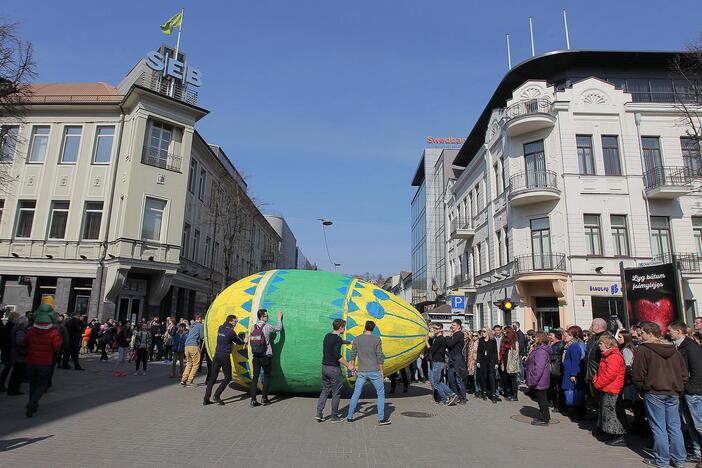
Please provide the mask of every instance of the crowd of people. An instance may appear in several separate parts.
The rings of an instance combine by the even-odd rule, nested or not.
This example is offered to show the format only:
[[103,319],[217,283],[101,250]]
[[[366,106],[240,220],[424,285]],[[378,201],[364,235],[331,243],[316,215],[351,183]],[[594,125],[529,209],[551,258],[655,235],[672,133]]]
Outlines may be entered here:
[[[429,383],[435,404],[449,406],[468,403],[469,395],[494,403],[519,400],[520,392],[538,403],[538,415],[531,421],[534,426],[549,426],[552,410],[576,420],[590,418],[595,421],[593,435],[612,447],[626,445],[626,434],[650,434],[653,438],[652,456],[643,462],[653,466],[681,466],[693,460],[702,468],[702,317],[697,317],[692,328],[679,321],[670,323],[665,334],[655,322],[641,322],[627,330],[619,323],[615,330],[609,330],[606,320],[595,318],[588,331],[575,326],[523,333],[519,323],[470,331],[456,318],[447,331],[438,323],[431,324],[422,355],[408,367],[386,377],[381,337],[374,334],[375,322],[366,321],[365,332],[350,342],[344,341],[345,321],[337,318],[322,344],[321,372],[323,384],[315,417],[316,421],[352,422],[364,383],[370,382],[376,390],[379,425],[391,424],[385,416],[385,377],[390,378],[390,393],[394,393],[400,378],[406,393],[412,380]],[[155,360],[170,365],[169,377],[179,377],[182,386],[190,388],[205,356],[208,374],[203,404],[224,403],[220,396],[232,380],[232,346],[249,344],[253,365],[250,392],[251,407],[271,404],[268,398],[273,360],[272,335],[283,329],[283,314],[279,311],[277,325],[268,324],[269,314],[264,308],[257,312],[257,321],[245,335],[234,333],[238,318],[231,314],[219,328],[211,362],[204,348],[203,316],[199,315],[191,322],[168,317],[162,324],[158,317],[136,323],[107,320],[104,324],[84,317],[57,315],[50,304],[41,304],[37,310],[23,316],[13,311],[0,329],[0,390],[11,396],[23,395],[22,382],[30,382],[26,415],[31,418],[38,410],[40,397],[51,387],[54,368],[81,370],[80,355],[100,352],[100,362],[110,362],[110,354],[115,353],[113,377],[127,376],[127,366],[134,362],[134,375],[146,375],[147,363]],[[338,413],[344,378],[342,367],[357,378],[346,416]],[[331,418],[324,418],[323,412],[330,395],[332,401]],[[692,450],[688,453],[683,436],[683,423],[689,435]],[[343,344],[351,346],[350,358],[346,361],[341,352]],[[258,401],[258,380],[261,375],[262,401]],[[225,376],[212,395],[221,370]]]

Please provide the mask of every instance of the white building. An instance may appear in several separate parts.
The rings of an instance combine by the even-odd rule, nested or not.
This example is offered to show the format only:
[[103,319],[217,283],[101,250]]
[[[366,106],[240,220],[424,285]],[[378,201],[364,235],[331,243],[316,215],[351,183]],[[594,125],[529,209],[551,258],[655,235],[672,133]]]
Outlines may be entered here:
[[[0,151],[5,168],[15,181],[4,187],[0,204],[0,303],[23,312],[35,308],[45,295],[53,296],[58,311],[108,318],[135,319],[151,315],[191,317],[197,312],[205,312],[208,304],[225,285],[245,275],[276,265],[280,238],[248,197],[246,185],[220,147],[208,145],[193,126],[209,112],[197,105],[197,93],[182,80],[169,81],[149,67],[143,58],[116,88],[104,83],[35,85],[23,121],[0,121],[14,138],[6,139]],[[161,53],[173,53],[163,46]]]
[[[625,316],[619,263],[628,268],[650,262],[680,260],[687,322],[700,313],[698,301],[702,296],[702,230],[701,163],[698,143],[688,137],[677,100],[684,99],[689,87],[669,72],[675,54],[654,52],[600,52],[572,51],[556,52],[528,60],[510,70],[502,80],[453,163],[466,168],[451,184],[446,194],[447,236],[447,276],[452,279],[452,294],[466,294],[467,312],[474,314],[475,327],[520,321],[524,330],[577,324],[586,328],[594,317]],[[494,303],[506,297],[519,305],[510,317],[504,317]]]

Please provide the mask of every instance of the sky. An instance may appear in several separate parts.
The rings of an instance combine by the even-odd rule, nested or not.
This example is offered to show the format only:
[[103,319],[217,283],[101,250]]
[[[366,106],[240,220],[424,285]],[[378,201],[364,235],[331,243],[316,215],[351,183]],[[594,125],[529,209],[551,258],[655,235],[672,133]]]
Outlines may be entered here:
[[410,268],[410,205],[415,189],[410,186],[428,135],[466,137],[507,69],[505,34],[511,35],[513,65],[531,56],[528,17],[533,16],[536,54],[565,48],[562,9],[567,8],[572,49],[643,50],[680,50],[696,38],[702,29],[702,9],[698,0],[674,2],[590,0],[586,1],[358,0],[353,2],[307,0],[209,1],[143,1],[102,2],[75,0],[65,2],[26,0],[1,13],[9,20],[20,22],[19,34],[34,45],[39,82],[80,82],[103,81],[116,85],[137,61],[163,43],[175,45],[175,37],[162,34],[158,26],[184,6],[185,12],[181,43],[190,63],[204,74],[198,103],[211,112],[196,127],[208,142],[220,145],[247,179],[252,195],[263,204],[262,210],[285,215],[304,254],[322,269],[333,270],[325,250],[320,217],[334,221],[327,233],[331,260],[341,264],[340,271],[355,274],[369,272],[387,275]]

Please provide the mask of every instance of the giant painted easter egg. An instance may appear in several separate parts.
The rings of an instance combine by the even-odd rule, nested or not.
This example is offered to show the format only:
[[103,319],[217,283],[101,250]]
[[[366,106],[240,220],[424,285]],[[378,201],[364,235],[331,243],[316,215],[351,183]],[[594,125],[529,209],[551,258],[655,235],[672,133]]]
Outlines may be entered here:
[[[322,342],[325,334],[332,330],[332,320],[343,317],[347,323],[344,339],[348,341],[363,333],[366,320],[373,320],[376,324],[375,334],[381,337],[387,375],[408,365],[417,358],[424,346],[424,337],[428,332],[425,320],[412,306],[399,298],[371,284],[347,275],[319,271],[297,270],[273,270],[252,275],[229,286],[213,302],[206,316],[205,335],[208,354],[214,355],[218,328],[229,314],[237,315],[239,321],[235,330],[240,335],[249,330],[255,322],[258,309],[269,309],[270,324],[276,325],[278,309],[284,313],[283,330],[272,335],[273,365],[270,392],[300,393],[321,391]],[[250,349],[246,346],[235,346],[232,355],[233,381],[243,385],[250,384],[252,364]],[[342,355],[349,359],[351,346],[343,345]],[[343,368],[347,386],[352,379],[347,370]]]

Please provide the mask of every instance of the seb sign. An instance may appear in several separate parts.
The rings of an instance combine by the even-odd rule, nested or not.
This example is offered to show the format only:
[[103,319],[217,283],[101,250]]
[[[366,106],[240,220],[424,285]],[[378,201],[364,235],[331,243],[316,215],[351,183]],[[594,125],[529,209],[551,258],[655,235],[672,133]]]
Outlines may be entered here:
[[193,86],[200,87],[202,84],[202,75],[199,70],[188,66],[184,63],[176,59],[169,56],[165,56],[160,53],[155,51],[150,51],[146,57],[146,63],[153,71],[162,72],[164,77],[171,77]]

